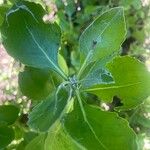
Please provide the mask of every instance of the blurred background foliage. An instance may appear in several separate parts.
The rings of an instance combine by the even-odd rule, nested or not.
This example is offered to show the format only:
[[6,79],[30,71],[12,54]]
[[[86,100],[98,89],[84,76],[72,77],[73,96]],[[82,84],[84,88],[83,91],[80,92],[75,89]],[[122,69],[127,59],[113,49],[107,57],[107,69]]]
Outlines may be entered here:
[[[62,45],[60,49],[60,52],[64,57],[68,65],[70,74],[74,74],[77,70],[79,66],[79,58],[78,41],[79,37],[83,31],[94,19],[105,11],[111,8],[119,6],[123,6],[125,11],[125,15],[127,26],[127,32],[126,39],[122,46],[121,55],[126,55],[128,54],[137,58],[145,63],[150,71],[150,4],[150,0],[87,0],[29,0],[34,2],[39,3],[46,9],[46,13],[43,17],[45,22],[52,22],[56,21],[60,26],[62,30]],[[0,48],[0,104],[12,104],[18,106],[20,109],[20,113],[19,117],[16,122],[12,125],[15,132],[15,140],[5,148],[3,148],[7,150],[11,149],[23,150],[26,144],[37,135],[37,134],[29,130],[26,124],[27,120],[28,112],[30,108],[33,104],[31,103],[30,99],[23,95],[18,87],[17,76],[22,67],[19,63],[15,61],[9,56],[7,55],[1,43]],[[133,110],[119,113],[119,115],[129,120],[130,125],[138,135],[138,140],[139,150],[150,150],[150,97],[144,103]],[[18,0],[0,0],[0,27],[2,23],[6,12]],[[102,103],[102,107],[107,109],[108,105]]]

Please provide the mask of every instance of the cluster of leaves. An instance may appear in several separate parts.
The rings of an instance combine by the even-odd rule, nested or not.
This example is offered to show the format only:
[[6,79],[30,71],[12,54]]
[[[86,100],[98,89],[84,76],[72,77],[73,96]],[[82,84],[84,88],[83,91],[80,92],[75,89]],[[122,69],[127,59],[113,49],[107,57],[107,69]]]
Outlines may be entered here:
[[[79,40],[79,45],[76,41],[77,35],[75,31],[79,31],[79,26],[74,30],[71,18],[75,10],[73,3],[70,2],[65,9],[67,13],[67,17],[70,22],[68,28],[68,24],[61,22],[65,20],[62,11],[63,9],[60,1],[55,1],[60,11],[58,14],[61,28],[55,23],[45,24],[42,19],[46,11],[38,4],[27,2],[21,2],[14,5],[7,13],[1,28],[3,39],[3,44],[9,54],[24,65],[24,71],[19,73],[19,83],[21,91],[27,96],[32,99],[33,103],[36,105],[29,114],[28,127],[39,135],[32,134],[31,141],[26,142],[25,139],[18,147],[18,149],[37,149],[42,150],[57,149],[106,149],[110,150],[127,149],[137,149],[136,139],[136,135],[129,125],[127,121],[119,116],[120,112],[126,111],[134,108],[139,105],[149,96],[150,88],[150,74],[144,64],[134,58],[127,56],[119,56],[121,52],[121,45],[125,39],[126,31],[124,12],[122,7],[117,7],[109,10],[94,20],[82,33]],[[14,138],[13,129],[9,126],[13,124],[17,117],[19,111],[11,112],[12,108],[8,111],[6,107],[15,107],[13,106],[2,106],[2,122],[6,122],[5,125],[1,123],[2,129],[0,132],[1,137],[8,137],[7,139],[3,138],[4,141],[0,148],[5,148]],[[93,101],[97,99],[110,104],[113,100],[114,96],[118,97],[121,101],[121,106],[113,108],[113,112],[105,111],[101,109],[99,105],[90,105],[88,100]],[[69,57],[71,60],[66,59],[67,65],[62,55],[62,53],[65,57],[69,56],[65,52],[65,42],[61,42],[61,30],[67,33],[62,36],[62,41],[68,41],[73,40],[72,51]],[[10,114],[6,114],[3,112],[9,112],[13,114],[14,118],[10,123],[3,119],[9,118]],[[3,133],[4,128],[10,128],[11,133]],[[74,66],[74,70],[70,69],[70,64]],[[80,61],[78,61],[78,55],[80,55]],[[62,49],[59,51],[60,45]],[[78,50],[77,54],[74,50]],[[79,21],[78,23],[83,23]],[[69,28],[70,30],[66,32]]]

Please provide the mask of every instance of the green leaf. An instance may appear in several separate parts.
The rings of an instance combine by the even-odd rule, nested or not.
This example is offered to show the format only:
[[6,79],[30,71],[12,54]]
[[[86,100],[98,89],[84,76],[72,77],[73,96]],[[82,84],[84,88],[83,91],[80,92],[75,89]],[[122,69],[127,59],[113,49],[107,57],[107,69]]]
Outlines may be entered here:
[[45,140],[47,136],[47,134],[40,134],[40,135],[33,139],[25,148],[25,150],[46,150],[44,148]]
[[113,78],[111,74],[106,68],[106,63],[110,61],[114,56],[113,54],[112,56],[110,56],[106,58],[101,59],[100,61],[91,63],[87,66],[83,72],[81,77],[80,78],[80,82],[82,86],[82,89],[84,89],[97,84],[114,83]]
[[86,65],[90,63],[101,59],[113,54],[114,53],[119,52],[120,48],[121,45],[124,40],[126,32],[124,15],[123,8],[121,7],[116,7],[104,13],[93,22],[83,33],[80,38],[79,44],[80,50],[80,55],[81,63],[82,65],[78,75],[80,77]]
[[82,108],[82,112],[78,104],[74,105],[74,110],[67,115],[66,116],[64,123],[65,128],[67,133],[78,143],[84,147],[84,149],[93,150],[133,150],[137,149],[136,141],[136,137],[135,134],[126,121],[118,116],[116,113],[108,112],[103,111],[98,108],[86,105]]
[[[29,98],[33,100],[40,100],[46,98],[56,87],[62,80],[55,72],[45,69],[39,69],[31,67],[27,67],[27,65],[24,70],[24,71],[19,73],[19,86],[22,93]],[[66,74],[68,74],[68,68],[65,61],[63,57],[59,54],[58,56],[58,60],[59,66],[63,69]]]
[[55,122],[57,123],[52,127],[48,133],[43,134],[43,133],[38,136],[35,138],[26,146],[25,150],[32,150],[30,149],[34,150],[38,149],[39,150],[60,150],[58,149],[65,150],[79,150],[80,147],[74,143],[72,139],[69,135],[65,133],[60,123],[59,122]]
[[[142,1],[138,0],[120,0],[119,3],[119,5],[123,6],[124,8],[128,10],[132,7],[138,10],[142,7]],[[132,16],[132,18],[133,18],[133,17]]]
[[36,100],[40,100],[48,96],[53,89],[55,88],[53,84],[52,77],[50,76],[52,76],[50,71],[46,69],[40,69],[29,67],[25,67],[25,69],[24,71],[19,73],[19,86],[21,90],[22,93],[29,98]]
[[116,96],[121,99],[121,101],[123,104],[123,106],[121,106],[121,109],[126,109],[134,107],[141,103],[149,96],[150,90],[150,74],[147,69],[145,65],[139,61],[135,59],[128,56],[123,56],[125,57],[116,57],[112,62],[108,63],[107,67],[108,69],[111,73],[114,79],[115,83],[109,84],[101,84],[90,87],[91,88],[84,90],[87,92],[95,94],[103,100],[107,102],[111,102],[114,96]]
[[6,148],[6,146],[10,144],[14,138],[14,133],[13,129],[6,126],[0,126],[0,149]]
[[32,140],[38,136],[38,134],[34,132],[30,131],[26,132],[25,132],[23,136],[22,134],[23,138],[23,139],[19,144],[19,146],[18,144],[16,150],[25,150],[26,146],[31,142],[32,142]]
[[78,145],[76,145],[76,144],[68,134],[66,134],[62,127],[60,123],[57,123],[48,133],[48,135],[45,141],[45,150],[60,150],[58,149],[65,150],[79,150],[79,148],[82,148]]
[[14,123],[16,120],[19,114],[19,110],[16,106],[12,105],[4,105],[0,106],[0,124],[10,125]]
[[64,88],[59,91],[59,92],[57,91],[51,95],[45,100],[43,101],[33,108],[32,112],[29,114],[29,118],[28,125],[33,129],[37,131],[39,131],[46,132],[55,122],[58,119],[63,115],[63,112],[67,103],[70,96],[68,96],[68,92],[66,91],[69,89]]
[[42,7],[38,4],[27,2],[21,2],[16,5],[10,9],[6,16],[5,22],[3,24],[2,29],[3,39],[3,43],[7,51],[10,55],[24,64],[28,66],[34,67],[37,68],[44,68],[51,69],[59,73],[62,77],[66,79],[67,78],[58,65],[57,55],[60,44],[61,34],[60,28],[59,27],[56,23],[52,24],[45,24],[42,19],[43,15],[44,17],[45,12]]
[[1,26],[3,22],[5,17],[4,17],[6,13],[10,7],[10,5],[8,5],[4,4],[0,6],[0,26]]
[[17,3],[18,2],[22,0],[9,0],[12,4]]
[[64,58],[61,54],[58,54],[58,63],[60,67],[65,73],[67,76],[69,72],[67,64]]

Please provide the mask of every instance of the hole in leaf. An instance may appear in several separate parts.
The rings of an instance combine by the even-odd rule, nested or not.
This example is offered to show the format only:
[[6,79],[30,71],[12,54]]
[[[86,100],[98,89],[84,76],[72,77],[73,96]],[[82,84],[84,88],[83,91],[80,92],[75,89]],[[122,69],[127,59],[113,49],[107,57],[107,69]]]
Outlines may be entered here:
[[110,111],[114,111],[115,106],[116,107],[123,106],[123,102],[122,104],[121,99],[116,96],[114,96],[113,99],[112,103],[109,104],[110,110]]

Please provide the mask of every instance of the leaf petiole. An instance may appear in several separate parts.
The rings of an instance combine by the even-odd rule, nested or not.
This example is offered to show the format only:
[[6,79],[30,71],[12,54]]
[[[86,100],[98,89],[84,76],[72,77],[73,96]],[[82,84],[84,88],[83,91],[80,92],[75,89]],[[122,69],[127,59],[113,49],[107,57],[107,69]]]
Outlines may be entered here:
[[88,122],[85,111],[84,110],[83,104],[80,96],[80,94],[78,88],[75,92],[77,97],[77,99],[79,103],[81,110],[81,111],[83,115],[84,121],[87,122]]

